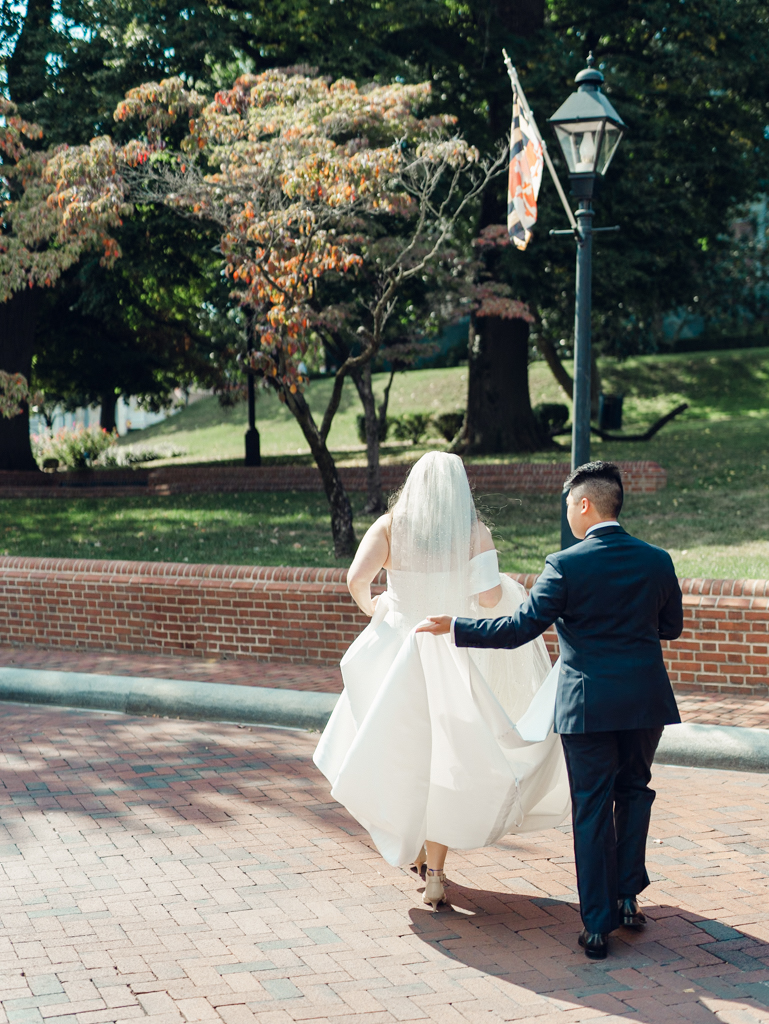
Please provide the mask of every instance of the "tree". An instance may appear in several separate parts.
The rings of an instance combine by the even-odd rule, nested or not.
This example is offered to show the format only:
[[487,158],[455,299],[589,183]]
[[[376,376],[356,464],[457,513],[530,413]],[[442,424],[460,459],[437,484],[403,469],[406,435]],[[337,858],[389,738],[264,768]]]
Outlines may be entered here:
[[[596,0],[589,3],[557,0],[551,4],[537,66],[529,65],[527,95],[540,113],[540,122],[573,88],[572,78],[592,49],[606,78],[604,90],[630,126],[597,196],[597,224],[618,224],[621,232],[596,237],[593,302],[593,335],[597,350],[618,356],[655,349],[663,340],[663,319],[668,312],[689,303],[707,287],[708,256],[727,229],[734,205],[751,197],[768,174],[769,149],[763,135],[766,120],[769,59],[760,37],[769,16],[764,5],[751,0],[735,5],[709,0],[680,4],[660,0],[619,5]],[[523,259],[510,254],[517,284],[538,315],[537,332],[552,340],[570,339],[573,322],[573,246],[553,241],[540,231]],[[548,229],[558,211],[552,192],[540,205]]]
[[103,267],[95,254],[83,259],[64,275],[58,287],[46,294],[38,320],[34,386],[43,390],[47,404],[61,404],[69,409],[100,404],[102,429],[115,429],[117,398],[134,396],[146,407],[156,410],[170,406],[177,390],[200,386],[217,387],[222,377],[217,356],[230,345],[239,343],[244,331],[219,313],[229,305],[228,290],[215,252],[216,232],[206,225],[182,221],[173,212],[163,208],[139,208],[115,234],[123,255],[111,270]]
[[[102,244],[100,237],[74,244],[57,237],[56,211],[45,211],[45,165],[51,151],[41,143],[43,129],[47,145],[85,143],[111,123],[113,110],[128,88],[158,74],[182,74],[191,82],[207,82],[259,49],[249,32],[242,30],[226,8],[192,0],[129,0],[116,4],[102,0],[30,0],[25,4],[0,0],[0,70],[5,72],[6,94],[16,105],[0,109],[0,117],[12,109],[21,123],[34,128],[27,136],[18,178],[13,180],[16,155],[2,150],[2,246],[15,234],[9,216],[25,219],[26,242],[5,250],[0,266],[0,369],[29,378],[33,355],[43,339],[34,367],[48,389],[74,402],[78,393],[89,401],[103,399],[104,416],[109,420],[118,392],[140,387],[151,402],[158,398],[158,386],[171,386],[169,357],[180,352],[183,334],[187,353],[190,339],[207,331],[195,306],[200,290],[192,284],[188,309],[181,311],[178,289],[172,314],[162,302],[154,311],[143,301],[129,311],[117,295],[121,284],[110,285],[106,271],[92,261],[82,274],[72,270],[66,275],[67,295],[40,294],[39,284],[55,287],[61,273],[76,264],[80,252]],[[0,467],[35,469],[28,437],[28,416],[25,404],[19,417],[0,423]],[[204,231],[190,232],[176,265],[186,258],[199,266],[210,257]],[[128,276],[134,281],[142,274],[163,280],[165,252],[156,266],[148,269],[146,255],[139,250],[139,266],[122,271],[122,300]],[[228,311],[226,288],[216,290],[221,306],[212,311],[212,320],[225,321]],[[179,384],[201,361],[181,360]],[[87,379],[102,379],[102,395]],[[127,263],[135,260],[131,244],[126,246]],[[39,222],[40,238],[29,237],[35,223]],[[38,275],[29,262],[46,265]],[[111,331],[98,331],[98,323],[110,324]],[[142,345],[135,345],[140,320]],[[76,337],[77,347],[66,351]]]
[[190,86],[212,90],[225,78],[231,79],[245,63],[259,59],[259,42],[250,29],[247,18],[239,19],[231,4],[212,4],[203,0],[120,0],[29,0],[25,3],[0,0],[0,65],[5,70],[8,91],[23,118],[41,124],[50,143],[84,144],[113,125],[112,114],[127,90],[152,77],[182,76]]
[[[0,97],[0,287],[0,368],[12,375],[20,374],[28,383],[31,371],[36,319],[40,306],[42,288],[52,286],[66,269],[74,264],[85,250],[101,248],[106,265],[117,257],[118,249],[109,231],[118,226],[127,206],[117,200],[91,211],[88,220],[65,216],[58,206],[49,202],[51,187],[48,179],[49,165],[57,150],[29,149],[25,140],[40,140],[43,130],[19,117],[14,104]],[[23,401],[21,414],[0,418],[0,469],[37,470],[29,443],[28,405]]]
[[[320,471],[330,506],[336,555],[348,555],[355,543],[350,505],[326,442],[347,376],[361,370],[377,353],[400,286],[423,273],[449,236],[454,224],[500,166],[478,164],[478,152],[450,132],[454,118],[438,114],[422,120],[415,111],[429,98],[430,85],[374,87],[361,92],[349,79],[331,83],[296,69],[243,76],[209,103],[178,79],[148,84],[131,91],[115,113],[118,120],[141,119],[147,135],[119,147],[106,138],[61,152],[56,160],[57,200],[66,209],[65,219],[86,220],[107,205],[127,200],[160,203],[219,226],[221,258],[239,304],[250,314],[248,366],[276,391],[298,421]],[[367,261],[366,237],[357,230],[368,218],[397,217],[412,224],[399,249],[375,266],[376,286],[362,331],[360,352],[350,354],[336,373],[332,395],[320,424],[315,419],[302,393],[308,382],[300,367],[311,343],[316,313],[313,302],[319,280],[351,273]],[[189,121],[189,131],[177,151],[167,141],[181,115]]]
[[[501,0],[474,0],[460,5],[444,0],[409,0],[376,4],[355,0],[318,12],[300,25],[291,22],[291,13],[283,19],[270,19],[265,4],[256,4],[255,28],[264,44],[273,46],[273,53],[286,61],[307,59],[333,74],[354,72],[375,79],[395,74],[430,78],[442,102],[457,113],[462,132],[483,152],[494,152],[508,132],[511,103],[509,85],[501,64],[501,46],[517,54],[544,26],[545,0],[523,0],[514,4]],[[533,416],[528,393],[529,334],[527,320],[489,313],[474,314],[469,349],[468,415],[463,431],[463,449],[468,452],[533,451],[549,443]],[[482,203],[467,212],[473,223],[466,226],[466,240],[503,220],[506,200],[499,181],[492,181],[485,191]],[[493,253],[485,253],[484,283],[508,287],[519,298],[528,299]],[[324,41],[331,35],[340,44],[330,49]],[[285,4],[296,17],[300,5]],[[500,423],[497,416],[504,410],[507,422]],[[515,404],[507,400],[514,393]]]
[[[389,314],[381,330],[380,357],[391,364],[391,375],[378,409],[373,389],[371,360],[351,374],[363,407],[367,450],[367,498],[364,512],[379,513],[385,510],[379,459],[380,442],[386,421],[389,395],[394,373],[407,368],[436,350],[431,340],[444,327],[472,313],[479,317],[528,318],[524,304],[510,300],[506,286],[477,280],[482,269],[479,260],[466,253],[468,246],[456,237],[456,224],[442,250],[425,261],[428,250],[424,245],[413,250],[410,263],[416,261],[422,272],[402,281],[391,297]],[[316,295],[318,315],[314,324],[322,339],[326,354],[340,368],[351,354],[361,351],[361,337],[366,335],[380,292],[383,266],[389,266],[408,245],[410,222],[389,217],[360,227],[358,235],[366,239],[361,248],[364,257],[362,267],[342,282],[319,288]]]
[[[768,175],[769,146],[763,136],[769,91],[769,55],[763,43],[769,13],[760,0],[731,4],[718,0],[638,0],[620,4],[607,0],[550,0],[511,4],[502,0],[381,0],[351,0],[327,7],[283,0],[280,18],[271,18],[272,0],[256,0],[250,7],[253,28],[273,62],[311,61],[330,74],[354,73],[361,79],[400,74],[406,81],[427,78],[433,83],[433,95],[458,116],[458,125],[467,140],[485,152],[508,131],[511,101],[509,86],[501,61],[502,45],[510,52],[542,130],[554,141],[545,120],[574,88],[573,79],[592,49],[607,77],[605,90],[630,127],[597,198],[597,224],[620,224],[620,234],[596,236],[593,310],[594,342],[598,351],[618,355],[650,350],[661,342],[663,317],[669,310],[692,303],[707,285],[707,256],[727,229],[733,205],[749,200]],[[531,334],[556,367],[556,342],[572,338],[575,256],[569,240],[548,238],[549,228],[567,226],[554,189],[546,177],[540,198],[540,221],[526,253],[509,250],[496,256],[495,276],[529,305],[536,319]],[[504,220],[504,196],[491,188],[473,232]],[[520,324],[518,345],[522,352],[526,344]],[[559,373],[560,381],[568,389],[568,375]]]

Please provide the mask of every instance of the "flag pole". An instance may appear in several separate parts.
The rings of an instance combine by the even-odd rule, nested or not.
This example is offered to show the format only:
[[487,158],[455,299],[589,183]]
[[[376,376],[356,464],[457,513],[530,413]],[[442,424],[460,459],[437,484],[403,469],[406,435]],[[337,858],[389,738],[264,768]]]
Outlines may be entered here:
[[571,226],[575,233],[579,231],[575,217],[561,184],[551,159],[545,142],[540,133],[533,114],[522,89],[518,75],[505,49],[502,49],[504,60],[514,93],[516,93],[526,116],[533,128],[536,132],[542,148],[544,159]]

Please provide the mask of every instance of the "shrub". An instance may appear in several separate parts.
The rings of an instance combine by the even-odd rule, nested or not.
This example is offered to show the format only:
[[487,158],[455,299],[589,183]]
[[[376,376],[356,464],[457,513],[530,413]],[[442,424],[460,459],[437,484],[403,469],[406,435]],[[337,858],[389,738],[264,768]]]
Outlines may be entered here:
[[461,428],[464,421],[465,413],[460,411],[441,414],[433,417],[432,421],[438,430],[440,434],[446,441],[450,442],[454,439]]
[[409,440],[413,444],[419,444],[426,434],[430,424],[430,415],[423,413],[408,413],[393,419],[393,434],[397,440]]
[[[365,444],[366,442],[365,416],[361,414],[357,416],[356,421],[357,432],[360,443]],[[391,426],[393,422],[392,418],[386,417],[384,423],[380,422],[379,429],[379,442],[382,443],[386,440]]]
[[71,429],[62,428],[53,435],[32,435],[33,452],[39,465],[50,464],[55,459],[58,463],[74,469],[84,469],[96,462],[102,454],[117,443],[117,432],[110,433],[95,425],[87,428],[81,424],[76,424]]
[[554,434],[564,429],[569,417],[569,409],[565,404],[559,403],[542,403],[534,407],[533,412],[535,418],[543,431],[549,434]]

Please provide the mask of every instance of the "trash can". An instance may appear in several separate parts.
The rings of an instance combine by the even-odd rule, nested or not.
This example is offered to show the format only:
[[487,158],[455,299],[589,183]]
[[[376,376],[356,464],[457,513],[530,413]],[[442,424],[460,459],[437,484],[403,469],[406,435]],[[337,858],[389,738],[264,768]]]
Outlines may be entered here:
[[602,430],[622,430],[622,419],[623,395],[601,393],[599,397],[599,428]]

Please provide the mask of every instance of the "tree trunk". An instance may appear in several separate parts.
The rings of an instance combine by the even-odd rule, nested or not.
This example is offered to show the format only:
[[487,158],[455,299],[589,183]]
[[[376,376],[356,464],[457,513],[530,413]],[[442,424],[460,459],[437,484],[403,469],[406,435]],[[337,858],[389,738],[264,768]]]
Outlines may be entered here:
[[347,557],[353,554],[357,543],[353,526],[353,517],[350,503],[333,458],[321,436],[308,405],[300,391],[293,395],[289,394],[286,398],[287,405],[299,424],[311,450],[312,455],[319,470],[330,507],[332,532],[335,558]]
[[[468,370],[468,406],[462,430],[451,448],[468,452],[529,452],[548,446],[551,442],[540,430],[532,414],[528,382],[528,326],[522,320],[506,320],[485,317],[473,319]],[[489,14],[482,66],[489,60],[498,61],[499,38],[493,34],[500,29],[521,38],[531,37],[544,27],[546,0],[494,0],[486,9]],[[491,139],[501,139],[508,130],[511,98],[506,88],[490,88],[487,96],[486,119]],[[506,221],[507,193],[499,179],[489,184],[482,197],[478,231],[492,224],[500,224]],[[494,255],[486,258],[485,271],[496,281],[506,281]],[[472,339],[473,330],[480,332],[481,338],[477,346]]]
[[[566,393],[569,398],[573,399],[573,381],[562,363],[555,347],[549,339],[544,338],[540,335],[537,340],[537,347],[545,359],[556,380]],[[591,419],[596,420],[599,414],[599,401],[601,390],[601,383],[600,374],[594,350],[591,346]]]
[[389,397],[396,370],[392,366],[387,384],[384,389],[383,398],[378,411],[378,423],[380,436],[384,436],[388,410],[389,406]]
[[116,416],[117,396],[113,389],[104,393],[101,397],[100,427],[111,434],[117,427]]
[[[10,299],[0,305],[0,368],[10,373],[22,373],[29,383],[34,345],[36,316],[39,304],[39,291],[34,288],[15,292]],[[39,471],[31,449],[29,431],[29,408],[26,402],[22,406],[22,413],[10,419],[0,417],[0,470]]]
[[470,329],[475,332],[469,353],[469,367],[468,406],[461,447],[467,454],[517,453],[538,451],[551,446],[552,442],[539,426],[532,412],[528,384],[528,348],[529,326],[524,320],[486,317],[475,320]]
[[545,338],[540,334],[537,339],[537,346],[540,352],[546,361],[557,382],[562,388],[570,400],[573,399],[573,380],[563,365],[558,354],[557,350],[549,338]]
[[363,511],[370,514],[382,514],[386,508],[382,493],[382,484],[380,462],[379,423],[372,383],[371,363],[367,362],[359,371],[351,373],[364,409],[367,456],[367,500]]

